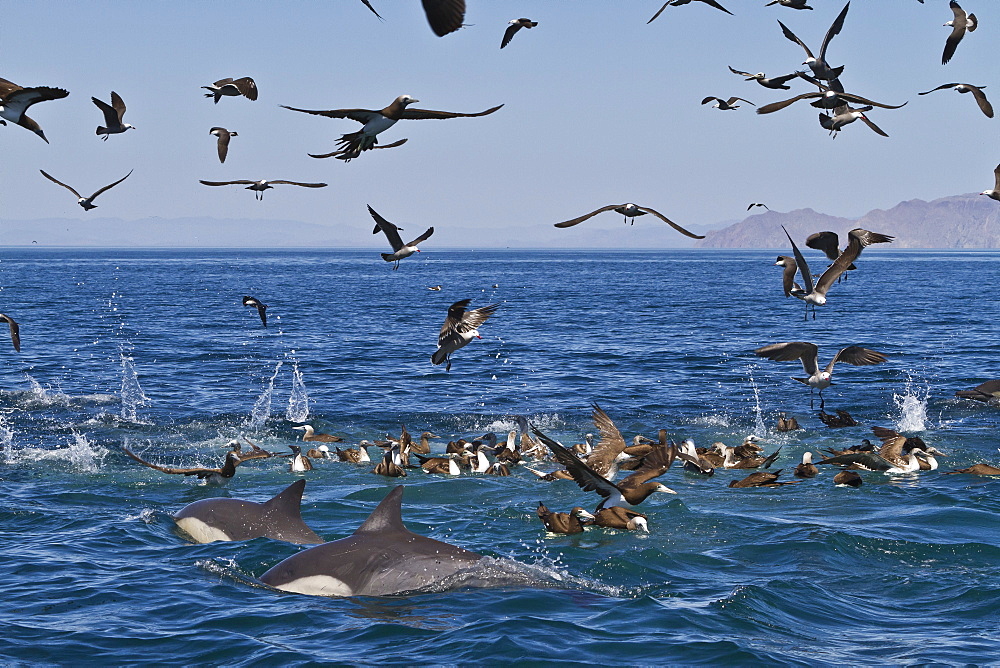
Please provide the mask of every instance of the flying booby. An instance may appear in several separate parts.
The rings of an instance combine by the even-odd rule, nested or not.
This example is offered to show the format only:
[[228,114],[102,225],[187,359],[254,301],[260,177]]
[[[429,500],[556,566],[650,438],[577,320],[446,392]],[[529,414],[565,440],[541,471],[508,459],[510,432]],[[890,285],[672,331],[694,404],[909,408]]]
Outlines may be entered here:
[[734,104],[738,101],[741,101],[756,107],[756,105],[748,100],[734,96],[724,100],[721,98],[713,96],[707,96],[700,102],[704,105],[711,101],[715,101],[711,108],[717,108],[721,110],[734,110],[740,108],[740,105]]
[[472,299],[464,299],[454,303],[449,307],[446,319],[439,333],[438,342],[438,348],[431,358],[432,364],[437,365],[446,362],[446,370],[450,372],[451,364],[451,354],[465,346],[474,338],[482,338],[478,331],[478,327],[482,325],[498,308],[500,304],[492,304],[472,310],[466,311]]
[[84,197],[72,187],[64,183],[59,181],[44,171],[40,170],[41,174],[46,178],[55,183],[65,188],[75,195],[78,199],[78,204],[87,211],[98,207],[92,203],[97,196],[119,184],[129,177],[133,170],[120,179],[99,189],[88,197]]
[[394,262],[393,270],[397,269],[401,260],[414,254],[421,252],[417,245],[428,239],[434,232],[433,226],[428,228],[423,234],[412,241],[404,244],[399,234],[400,228],[385,219],[375,211],[369,204],[368,209],[376,224],[372,234],[376,234],[380,231],[384,233],[392,248],[393,253],[381,253],[381,257],[387,262]]
[[210,135],[217,137],[217,147],[220,163],[224,163],[228,153],[228,149],[231,137],[238,136],[238,132],[230,131],[225,128],[219,126],[210,128]]
[[489,115],[500,109],[502,104],[478,113],[463,113],[407,108],[407,106],[420,101],[409,95],[400,95],[388,106],[380,110],[356,109],[310,110],[280,105],[284,108],[295,111],[332,118],[347,118],[363,124],[363,128],[356,132],[345,134],[337,141],[339,150],[334,152],[333,156],[346,161],[356,158],[364,151],[374,148],[377,143],[377,135],[390,128],[399,120],[447,119],[463,117],[477,117]]
[[844,70],[843,66],[834,68],[829,65],[826,59],[826,52],[832,38],[841,32],[851,2],[848,2],[827,31],[821,46],[818,57],[814,55],[807,45],[779,20],[779,24],[785,37],[791,41],[800,45],[806,53],[806,59],[802,64],[808,65],[817,78],[830,81],[838,78]]
[[243,96],[253,101],[257,100],[258,96],[258,92],[254,80],[250,77],[243,77],[238,79],[228,78],[221,79],[208,86],[201,87],[210,91],[204,96],[214,98],[214,103],[218,103],[222,96]]
[[925,92],[918,93],[918,95],[925,95],[940,90],[951,88],[960,93],[972,93],[974,98],[982,112],[989,118],[994,118],[994,110],[982,89],[987,86],[975,86],[971,84],[963,83],[947,83]]
[[[648,24],[655,20],[668,6],[680,6],[688,4],[694,0],[668,0],[653,16],[647,23]],[[715,0],[698,0],[704,3],[731,15],[733,14]]]
[[207,483],[218,484],[224,483],[235,474],[236,468],[240,462],[240,456],[235,450],[227,453],[225,462],[222,467],[216,468],[197,467],[185,468],[179,468],[159,466],[143,459],[136,455],[127,447],[123,446],[124,452],[134,460],[152,469],[165,473],[189,476],[193,475]]
[[958,45],[964,37],[966,32],[974,32],[979,24],[975,14],[967,14],[955,0],[951,0],[949,5],[953,13],[954,18],[942,25],[953,28],[946,41],[942,57],[942,65],[946,64],[951,60],[955,53]]
[[320,188],[325,187],[329,184],[323,183],[312,183],[296,182],[285,180],[267,180],[263,179],[258,181],[246,180],[238,180],[221,182],[202,180],[198,181],[207,186],[246,185],[246,189],[251,190],[255,192],[255,199],[262,200],[264,192],[277,184],[285,184],[311,188]]
[[506,30],[503,36],[500,47],[502,49],[508,45],[514,36],[521,28],[525,28],[529,29],[537,26],[538,23],[527,18],[520,18],[509,21],[509,26]]
[[789,90],[790,86],[786,85],[787,82],[798,77],[799,73],[796,72],[791,74],[774,77],[766,77],[765,73],[761,72],[754,74],[747,72],[736,70],[728,65],[730,71],[737,75],[745,77],[745,81],[755,81],[762,86],[766,88],[773,89]]
[[269,307],[256,298],[251,296],[243,296],[242,303],[245,307],[252,307],[256,308],[262,323],[265,328],[267,327],[267,318],[266,309]]
[[858,346],[849,346],[841,349],[824,369],[820,370],[818,360],[818,345],[808,342],[797,341],[766,345],[753,351],[757,356],[776,361],[801,361],[808,378],[792,378],[810,387],[810,397],[813,390],[818,390],[821,401],[820,409],[824,408],[822,391],[833,383],[831,377],[835,365],[838,361],[857,366],[876,365],[887,361],[888,357],[876,351]]
[[36,102],[66,98],[70,93],[64,89],[48,87],[32,87],[26,88],[13,83],[5,79],[0,78],[0,125],[6,125],[6,121],[10,121],[36,134],[45,141],[49,143],[38,123],[24,113]]
[[1000,164],[994,169],[995,183],[994,188],[990,190],[985,190],[979,194],[985,195],[995,200],[1000,201]]
[[122,99],[116,92],[111,91],[111,104],[106,103],[93,96],[92,101],[103,113],[105,120],[105,126],[98,126],[95,133],[99,136],[103,135],[105,142],[110,134],[114,134],[123,133],[130,129],[135,129],[132,125],[127,123],[123,123],[122,120],[126,107]]
[[565,228],[579,224],[598,214],[612,210],[624,216],[627,223],[630,219],[633,224],[636,217],[647,214],[651,214],[665,222],[683,235],[696,239],[703,239],[704,235],[697,235],[684,229],[658,212],[648,207],[643,207],[630,202],[625,204],[614,204],[605,206],[576,218],[555,224],[554,227]]
[[20,352],[20,347],[19,324],[12,318],[6,314],[0,313],[0,322],[6,322],[9,326],[10,335],[13,346],[16,352]]
[[781,432],[787,432],[801,429],[801,428],[795,417],[787,417],[785,413],[781,412],[774,430]]

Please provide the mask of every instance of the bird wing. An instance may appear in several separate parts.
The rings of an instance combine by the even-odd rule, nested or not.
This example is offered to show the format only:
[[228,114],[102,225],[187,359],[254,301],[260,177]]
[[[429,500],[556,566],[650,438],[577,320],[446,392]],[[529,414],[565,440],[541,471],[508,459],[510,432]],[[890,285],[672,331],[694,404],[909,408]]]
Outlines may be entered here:
[[735,101],[741,101],[752,105],[753,106],[757,106],[748,100],[738,97],[734,96],[728,99],[727,104],[731,106]]
[[[749,77],[755,77],[755,75],[751,73],[736,70],[730,66],[728,66],[731,72],[740,76]],[[791,75],[794,76],[796,75]]]
[[832,372],[834,366],[838,361],[858,366],[862,366],[879,364],[887,361],[887,357],[883,354],[876,351],[857,346],[851,346],[841,349],[825,368],[828,373]]
[[232,80],[231,82],[240,92],[244,96],[251,100],[257,100],[258,96],[257,88],[254,80],[250,77],[241,77],[243,78]]
[[407,244],[409,246],[415,246],[425,241],[433,234],[434,230],[433,226],[427,229],[423,234]]
[[120,96],[115,92],[115,91],[111,91],[111,105],[116,111],[119,122],[124,114],[126,110],[126,106],[124,102]]
[[375,118],[381,115],[380,110],[356,109],[314,110],[310,110],[290,107],[285,105],[278,105],[284,108],[294,111],[333,118],[345,118],[353,120],[363,124],[366,124]]
[[805,43],[801,41],[798,37],[779,20],[778,21],[779,25],[782,29],[784,36],[791,41],[796,43],[804,49],[807,55],[807,57],[812,58],[814,57],[811,51]]
[[728,14],[732,15],[732,12],[731,12],[725,8],[715,0],[700,0],[703,2]]
[[550,450],[557,461],[564,465],[577,484],[585,491],[594,491],[604,498],[608,498],[616,493],[622,494],[621,488],[597,473],[560,444],[543,433],[535,427],[531,427],[534,433]]
[[461,28],[463,24],[466,9],[464,0],[421,0],[427,20],[436,36],[442,37]]
[[672,445],[657,447],[644,457],[642,466],[630,475],[623,479],[619,486],[623,488],[634,488],[663,474],[671,467],[676,455],[676,447]]
[[925,92],[919,92],[918,95],[926,95],[933,92],[949,88],[953,88],[961,84],[959,83],[947,83],[949,84],[944,84]]
[[398,227],[380,216],[369,204],[368,209],[376,223],[377,229],[381,230],[387,238],[394,252],[403,248],[403,243],[398,231]]
[[20,87],[3,97],[4,107],[19,115],[23,114],[27,108],[38,102],[63,98],[68,96],[69,92],[63,89],[44,87],[20,88]]
[[782,226],[791,244],[798,269],[803,279],[806,294],[813,292],[814,286],[811,273],[808,264],[795,244],[787,230]]
[[783,269],[783,289],[786,297],[790,296],[795,285],[794,279],[797,272],[797,264],[793,258],[786,258],[786,265]]
[[20,352],[19,324],[12,318],[4,314],[0,314],[0,321],[5,321],[9,324],[11,340],[15,351]]
[[874,106],[889,109],[897,109],[906,106],[907,102],[905,102],[901,105],[890,105],[876,102],[860,96],[843,92],[837,92],[838,97],[860,104]]
[[212,128],[219,130],[217,145],[218,155],[221,163],[225,162],[228,153],[228,149],[231,137],[231,133],[223,128]]
[[129,457],[150,468],[169,474],[196,475],[208,475],[214,473],[222,474],[222,468],[206,468],[202,467],[194,468],[180,468],[166,467],[154,464],[139,457],[126,447],[122,446],[124,451]]
[[456,328],[459,331],[469,331],[476,329],[488,320],[490,316],[494,313],[500,304],[492,304],[480,308],[465,312],[460,323]]
[[7,80],[0,77],[0,99],[4,99],[10,94],[18,90],[22,89],[22,87]]
[[467,308],[471,302],[471,299],[464,299],[454,303],[449,307],[447,316],[439,332],[438,345],[441,346],[447,338],[456,328],[461,322]]
[[378,13],[375,9],[371,4],[369,0],[361,0],[365,6],[381,20],[385,20]]
[[805,245],[810,248],[822,251],[829,260],[836,261],[840,254],[839,243],[839,237],[835,232],[829,231],[822,231],[810,235],[806,240]]
[[102,112],[104,116],[106,127],[113,127],[120,124],[120,116],[114,107],[93,96],[92,101]]
[[994,111],[984,92],[978,87],[968,86],[982,111],[988,118],[994,118]]
[[518,23],[509,26],[506,30],[503,36],[500,47],[501,49],[507,46],[513,38],[514,34],[520,30],[522,26]]
[[718,101],[719,103],[723,103],[724,101],[720,98],[713,96],[709,96],[704,98],[701,102],[702,105],[706,104],[709,102],[714,101]]
[[670,1],[668,0],[653,16],[647,23],[648,24],[655,20],[666,8],[666,7],[670,5]]
[[595,470],[607,472],[615,459],[626,447],[625,440],[611,418],[595,403],[593,407],[592,420],[600,435],[600,439],[588,458],[588,462]]
[[879,454],[889,462],[894,462],[902,459],[903,449],[907,441],[906,437],[891,429],[876,426],[872,428],[873,433],[881,440],[883,444],[879,450]]
[[817,282],[815,291],[825,295],[829,288],[858,258],[864,247],[876,243],[887,243],[892,241],[893,237],[857,228],[848,232],[848,245],[835,261],[830,265]]
[[600,213],[616,209],[625,206],[625,204],[611,204],[588,213],[573,219],[558,223],[553,226],[563,228],[574,226]]
[[840,33],[842,28],[850,5],[849,1],[831,25],[825,36],[820,49],[820,59],[825,61],[827,49],[832,38]]
[[819,373],[818,360],[818,348],[814,343],[799,341],[767,345],[753,351],[756,355],[775,361],[790,361],[801,360],[805,372],[811,376]]
[[311,188],[318,188],[325,187],[329,184],[323,183],[311,183],[297,182],[285,180],[272,180],[267,182],[270,184],[285,184]]
[[91,196],[91,200],[95,199],[97,196],[119,184],[123,181],[129,177],[133,170],[130,170],[130,172],[120,179],[99,189]]
[[705,238],[704,235],[697,235],[683,228],[667,218],[659,212],[647,207],[636,207],[641,210],[652,214],[666,223],[682,234],[691,238],[697,239],[701,239]]
[[490,115],[505,105],[501,104],[481,112],[471,113],[463,113],[407,108],[403,110],[400,116],[401,119],[419,120],[432,119],[447,119],[461,117],[477,117]]
[[[83,198],[75,189],[68,185],[56,179],[47,173],[43,170],[40,170],[41,174],[46,178],[55,183],[67,189],[79,198]],[[1000,166],[998,166],[998,170],[1000,170]]]
[[770,77],[769,80],[772,83],[778,85],[782,85],[795,78],[799,77],[800,73],[796,72],[791,74],[774,77]]
[[878,134],[885,137],[890,136],[886,133],[869,119],[865,116],[860,116],[861,120],[871,129]]
[[761,115],[775,112],[788,106],[799,100],[813,98],[822,97],[824,93],[818,92],[807,92],[782,101],[767,104],[762,106],[757,109],[756,113]]
[[947,64],[953,57],[959,43],[962,39],[966,31],[966,25],[967,21],[966,14],[958,4],[954,0],[949,4],[954,16],[953,23],[953,28],[946,41],[942,57],[942,64]]
[[257,182],[256,181],[248,180],[240,180],[220,182],[214,181],[199,180],[199,182],[205,185],[210,186],[240,185],[251,185]]
[[995,181],[995,189],[1000,191],[1000,164],[994,169]]

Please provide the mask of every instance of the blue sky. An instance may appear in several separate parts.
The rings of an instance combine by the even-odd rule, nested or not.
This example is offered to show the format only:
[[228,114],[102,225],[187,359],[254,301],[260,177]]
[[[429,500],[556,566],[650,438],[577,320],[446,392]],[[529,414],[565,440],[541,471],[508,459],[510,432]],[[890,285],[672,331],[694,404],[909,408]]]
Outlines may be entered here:
[[[781,35],[778,18],[816,50],[843,1],[811,0],[814,12],[764,6],[765,0],[721,0],[734,17],[697,2],[668,9],[649,26],[660,0],[544,2],[468,0],[467,28],[441,39],[431,34],[417,0],[372,0],[386,21],[382,23],[356,0],[318,2],[7,2],[0,28],[5,68],[0,75],[18,84],[66,87],[69,98],[38,104],[29,112],[45,129],[50,145],[15,125],[0,128],[4,157],[0,171],[0,219],[117,217],[127,219],[192,217],[282,219],[345,227],[362,243],[373,243],[366,203],[405,228],[437,227],[435,242],[447,245],[449,227],[497,230],[548,226],[606,204],[633,201],[655,208],[682,225],[694,227],[741,219],[752,200],[783,211],[804,207],[850,217],[912,198],[930,199],[993,187],[993,169],[999,161],[997,121],[985,118],[970,97],[946,90],[918,98],[916,93],[951,81],[982,85],[1000,106],[995,60],[1000,13],[995,2],[963,2],[982,22],[946,67],[939,64],[951,14],[946,0],[854,0],[841,35],[832,40],[828,60],[846,68],[842,79],[848,91],[906,108],[869,114],[891,137],[881,138],[857,122],[833,141],[817,124],[817,111],[803,102],[766,117],[748,107],[725,113],[699,104],[705,95],[744,97],[760,105],[785,96],[731,74],[726,67],[775,75],[802,69],[803,51]],[[422,108],[472,112],[503,103],[505,107],[488,118],[401,122],[381,136],[381,143],[410,138],[402,148],[367,153],[348,164],[305,155],[332,151],[335,138],[360,127],[352,121],[309,116],[278,108],[381,108],[402,92],[416,96]],[[123,96],[134,131],[102,141],[93,132],[102,119],[90,96],[109,99],[111,89]],[[241,188],[207,188],[197,181],[243,179],[326,181],[327,189],[275,188],[260,203]],[[221,77],[254,76],[260,99],[226,98],[214,106],[199,87]],[[134,169],[131,179],[97,199],[98,210],[85,215],[69,193],[40,177],[40,167],[86,194]],[[226,165],[219,165],[209,128],[218,124],[237,131]],[[508,20],[524,15],[540,22],[536,29],[521,31],[504,51],[497,48]],[[622,230],[620,217],[608,213],[583,225]]]

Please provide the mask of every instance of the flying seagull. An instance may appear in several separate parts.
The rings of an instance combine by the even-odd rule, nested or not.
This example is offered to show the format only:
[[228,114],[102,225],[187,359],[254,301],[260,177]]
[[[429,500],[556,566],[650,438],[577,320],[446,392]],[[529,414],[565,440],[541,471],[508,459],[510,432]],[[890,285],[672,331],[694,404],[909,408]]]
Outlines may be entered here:
[[[841,253],[839,246],[839,237],[835,232],[829,231],[821,231],[808,236],[805,243],[807,247],[822,251],[828,259],[834,262],[838,259]],[[857,268],[853,263],[845,269],[850,272]],[[846,275],[843,279],[846,280]]]
[[266,310],[269,305],[264,304],[254,297],[250,296],[244,296],[242,299],[242,304],[246,307],[255,307],[257,310],[262,323],[265,328],[267,327],[267,319]]
[[97,196],[119,184],[130,176],[132,170],[122,178],[114,182],[99,189],[90,196],[85,198],[72,187],[59,181],[44,171],[40,170],[41,174],[46,178],[55,183],[67,189],[75,195],[78,199],[78,204],[87,211],[97,207],[92,202]]
[[243,77],[238,79],[228,78],[221,79],[209,86],[203,86],[201,87],[212,92],[204,94],[208,97],[214,98],[214,103],[218,103],[222,96],[237,96],[241,95],[253,101],[257,100],[258,94],[257,88],[254,80],[250,77]]
[[576,218],[555,224],[554,227],[564,228],[571,227],[580,223],[600,213],[612,210],[624,216],[627,223],[630,219],[634,225],[634,218],[649,213],[665,222],[682,234],[691,238],[698,239],[704,238],[704,235],[697,235],[684,229],[658,212],[650,208],[637,205],[633,203],[619,204],[608,205]]
[[778,22],[786,38],[800,45],[805,51],[807,56],[803,64],[808,65],[817,78],[829,81],[838,78],[844,70],[843,66],[831,68],[826,59],[826,52],[832,38],[841,32],[849,7],[849,1],[827,31],[821,46],[818,57],[789,29],[779,20]]
[[748,100],[735,96],[731,97],[727,100],[713,96],[709,96],[704,98],[701,102],[702,105],[706,104],[711,101],[716,101],[711,107],[723,110],[735,110],[741,106],[734,103],[741,101],[756,106],[756,105]]
[[217,137],[217,147],[220,163],[224,163],[228,153],[228,149],[231,137],[238,136],[238,132],[230,131],[225,128],[216,126],[210,129],[210,135]]
[[326,187],[327,183],[310,183],[296,182],[285,180],[262,180],[257,181],[247,180],[240,180],[220,182],[201,180],[199,182],[207,186],[246,185],[248,190],[255,191],[255,198],[262,201],[264,191],[273,187],[273,184],[285,184],[311,188],[317,188]]
[[393,270],[398,269],[400,260],[420,252],[421,252],[417,245],[427,240],[433,234],[434,228],[430,227],[420,236],[408,243],[404,244],[399,234],[400,228],[383,218],[369,204],[368,209],[376,224],[373,234],[377,234],[380,230],[385,234],[393,250],[393,253],[381,253],[382,258],[387,262],[395,262]]
[[867,106],[857,109],[853,109],[846,104],[834,110],[833,117],[826,113],[820,112],[819,117],[820,126],[829,131],[835,138],[837,133],[845,126],[859,119],[860,118],[868,127],[881,136],[888,137],[887,133],[882,130],[867,117],[864,112],[872,110],[872,106]]
[[110,134],[124,133],[129,129],[135,129],[131,124],[123,123],[122,120],[126,107],[122,99],[116,92],[112,91],[110,105],[92,96],[93,103],[103,112],[106,127],[102,126],[97,126],[96,133],[98,136],[103,135],[105,142]]
[[[665,10],[667,6],[680,6],[691,3],[693,0],[668,0],[653,16],[647,23],[648,24],[655,20]],[[698,0],[702,2],[731,15],[733,13],[726,9],[720,4],[714,0]]]
[[976,86],[965,83],[948,83],[937,87],[929,91],[917,93],[920,95],[926,95],[932,92],[949,88],[952,88],[960,93],[972,93],[982,112],[989,118],[993,118],[994,114],[993,107],[986,97],[982,90],[986,86]]
[[893,237],[859,228],[851,230],[848,234],[849,239],[847,247],[825,271],[814,285],[812,275],[806,261],[785,228],[783,228],[792,246],[798,270],[803,279],[804,289],[792,291],[792,295],[801,299],[808,305],[814,305],[813,316],[815,320],[815,305],[826,305],[826,294],[834,282],[851,266],[861,253],[864,248],[875,243],[890,243]]
[[0,125],[6,125],[6,121],[10,121],[33,132],[48,143],[43,131],[36,121],[25,115],[26,110],[35,103],[43,101],[65,98],[69,93],[64,89],[48,87],[33,87],[25,88],[4,79],[0,78],[0,120]]
[[529,29],[537,26],[538,23],[527,18],[520,18],[509,21],[509,25],[504,34],[500,47],[502,49],[508,45],[514,36],[521,28],[525,28]]
[[789,90],[790,86],[786,85],[788,81],[798,77],[799,73],[795,73],[769,78],[762,72],[755,74],[736,70],[730,66],[728,66],[732,73],[745,77],[745,81],[755,81],[763,87],[771,89],[776,89]]
[[786,256],[779,256],[773,266],[780,266],[784,268],[783,275],[783,289],[786,297],[793,295],[797,291],[801,291],[801,287],[794,281],[795,276],[797,272],[797,264],[794,258]]
[[478,331],[478,327],[482,325],[498,308],[500,304],[492,304],[469,311],[465,311],[472,299],[465,299],[454,303],[449,307],[448,314],[439,334],[437,351],[432,355],[431,362],[436,365],[446,362],[446,370],[450,372],[451,364],[450,357],[452,353],[465,346],[474,338],[482,338]]
[[379,14],[371,4],[369,0],[361,0],[362,2],[375,16],[384,21],[383,17]]
[[800,100],[813,99],[812,106],[824,109],[835,109],[853,103],[889,109],[898,109],[908,104],[904,102],[902,105],[892,105],[881,103],[856,95],[826,87],[826,89],[818,92],[807,92],[782,101],[766,104],[757,109],[758,114],[768,114],[783,109]]
[[953,28],[946,41],[942,57],[942,64],[946,64],[951,60],[954,55],[958,45],[963,38],[966,32],[974,32],[979,24],[975,14],[967,14],[955,0],[951,0],[950,5],[954,18],[943,25],[948,26]]
[[985,190],[979,194],[985,195],[995,200],[1000,201],[1000,164],[994,169],[995,183],[994,188],[990,190]]
[[858,346],[851,346],[841,349],[824,369],[820,370],[818,362],[818,347],[813,343],[798,341],[767,345],[753,351],[756,355],[775,361],[791,361],[800,360],[809,378],[792,378],[810,387],[811,407],[813,390],[818,390],[821,402],[820,409],[825,408],[822,391],[832,384],[831,376],[835,364],[839,361],[857,366],[874,365],[888,361],[884,354]]
[[338,158],[348,161],[359,156],[363,151],[372,149],[377,143],[377,135],[391,127],[400,120],[448,119],[462,117],[477,117],[492,114],[504,105],[499,105],[478,113],[463,113],[417,109],[407,109],[409,105],[420,101],[409,95],[401,95],[386,107],[380,110],[356,109],[309,110],[280,105],[284,108],[295,111],[332,118],[347,118],[363,124],[363,128],[359,131],[342,135],[338,142]]
[[19,324],[14,319],[7,315],[0,313],[0,322],[6,322],[9,326],[12,344],[16,352],[20,352],[20,347]]
[[766,209],[766,210],[770,210],[769,209],[766,204],[762,203],[756,203],[756,202],[749,205],[748,204],[747,211],[749,211],[755,207],[762,207]]
[[776,4],[793,9],[800,10],[810,10],[814,9],[806,4],[807,0],[772,0],[764,5],[766,6],[771,6]]

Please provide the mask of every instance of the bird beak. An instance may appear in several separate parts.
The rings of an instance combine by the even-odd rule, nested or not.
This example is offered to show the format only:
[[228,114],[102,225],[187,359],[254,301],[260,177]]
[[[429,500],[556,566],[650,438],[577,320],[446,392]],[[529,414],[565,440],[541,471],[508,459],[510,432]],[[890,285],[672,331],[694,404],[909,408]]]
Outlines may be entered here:
[[421,251],[420,249],[416,249],[415,248],[416,252],[420,253]]
[[478,339],[482,339],[483,337],[480,335],[476,335],[477,340]]

